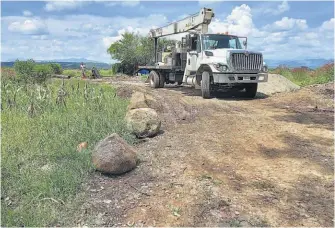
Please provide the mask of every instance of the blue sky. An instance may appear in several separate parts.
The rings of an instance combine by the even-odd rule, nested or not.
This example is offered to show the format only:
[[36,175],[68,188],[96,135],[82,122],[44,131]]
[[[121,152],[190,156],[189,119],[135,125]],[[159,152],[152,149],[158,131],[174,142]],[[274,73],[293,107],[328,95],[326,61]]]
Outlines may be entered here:
[[238,35],[248,36],[248,48],[263,52],[265,59],[284,60],[294,60],[310,58],[334,58],[334,2],[330,1],[326,2],[276,1],[259,2],[251,1],[218,1],[214,2],[202,1],[171,2],[161,1],[130,1],[118,2],[96,1],[88,2],[66,0],[68,1],[33,2],[27,1],[22,2],[8,1],[1,1],[1,55],[2,61],[27,58],[42,60],[73,58],[85,58],[109,63],[113,61],[106,52],[110,44],[117,41],[125,31],[135,32],[146,36],[151,28],[161,26],[190,14],[198,12],[201,7],[211,7],[215,13],[215,17],[210,25],[210,32],[227,32]]

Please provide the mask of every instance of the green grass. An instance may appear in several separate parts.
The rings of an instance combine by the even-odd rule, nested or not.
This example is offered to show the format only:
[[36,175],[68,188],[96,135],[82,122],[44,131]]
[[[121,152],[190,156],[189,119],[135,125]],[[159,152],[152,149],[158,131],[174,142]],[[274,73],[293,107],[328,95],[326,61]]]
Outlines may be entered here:
[[[47,226],[59,224],[71,224],[71,214],[80,209],[74,206],[76,195],[81,192],[81,186],[93,171],[90,154],[96,143],[108,135],[115,132],[131,143],[135,142],[135,138],[126,130],[124,118],[128,101],[117,97],[113,88],[107,85],[99,85],[87,84],[83,81],[73,79],[65,81],[63,89],[68,93],[63,102],[56,104],[57,95],[60,91],[62,80],[54,80],[45,87],[35,86],[24,87],[8,80],[2,81],[2,116],[1,171],[2,175],[1,196],[1,226]],[[75,150],[79,142],[88,142],[88,149],[80,153]],[[27,111],[32,106],[34,111]]]
[[274,69],[269,72],[282,75],[289,79],[291,81],[300,86],[306,86],[316,84],[321,84],[330,82],[334,80],[334,65],[335,64],[331,63],[329,64],[325,64],[325,65],[314,70],[309,70],[302,68],[297,68],[291,69],[283,67]]
[[[77,69],[67,69],[63,70],[63,75],[68,75],[72,77],[81,77],[81,70]],[[102,77],[110,77],[114,75],[112,70],[110,69],[108,70],[103,69],[99,70],[99,72]],[[91,70],[86,70],[85,73],[87,77],[90,77],[91,73]]]

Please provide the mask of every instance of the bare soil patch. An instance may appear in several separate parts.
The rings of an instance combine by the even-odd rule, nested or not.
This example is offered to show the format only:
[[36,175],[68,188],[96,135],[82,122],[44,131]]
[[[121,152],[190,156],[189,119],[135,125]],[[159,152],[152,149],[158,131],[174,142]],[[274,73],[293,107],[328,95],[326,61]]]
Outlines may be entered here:
[[198,96],[198,91],[185,87],[172,86],[165,88],[154,90],[138,82],[111,83],[118,86],[126,84],[129,88],[147,92],[156,98],[161,103],[161,109],[157,110],[162,119],[163,133],[136,145],[140,162],[137,169],[117,177],[95,174],[86,186],[87,199],[78,214],[78,224],[94,226],[264,226],[334,226],[334,177],[333,132],[334,126],[333,111],[333,84],[305,88],[292,92],[282,93],[250,100],[227,97],[205,100]]

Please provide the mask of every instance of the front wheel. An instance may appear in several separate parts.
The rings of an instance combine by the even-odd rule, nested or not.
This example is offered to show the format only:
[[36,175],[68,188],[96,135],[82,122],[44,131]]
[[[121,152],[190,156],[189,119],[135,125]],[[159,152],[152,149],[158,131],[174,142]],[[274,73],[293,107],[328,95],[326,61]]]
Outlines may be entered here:
[[210,86],[210,73],[208,71],[204,71],[202,74],[201,87],[202,97],[205,99],[207,99],[211,97],[210,90],[211,89]]
[[256,96],[258,85],[258,83],[250,83],[252,84],[247,84],[245,88],[246,90],[246,97],[250,98],[254,98]]

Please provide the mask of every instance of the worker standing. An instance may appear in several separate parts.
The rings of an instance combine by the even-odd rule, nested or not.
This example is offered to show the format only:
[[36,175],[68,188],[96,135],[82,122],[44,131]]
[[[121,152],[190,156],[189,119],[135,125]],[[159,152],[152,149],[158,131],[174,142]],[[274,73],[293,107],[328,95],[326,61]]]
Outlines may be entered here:
[[82,79],[86,79],[85,70],[85,64],[83,63],[82,62],[80,66],[82,74]]

